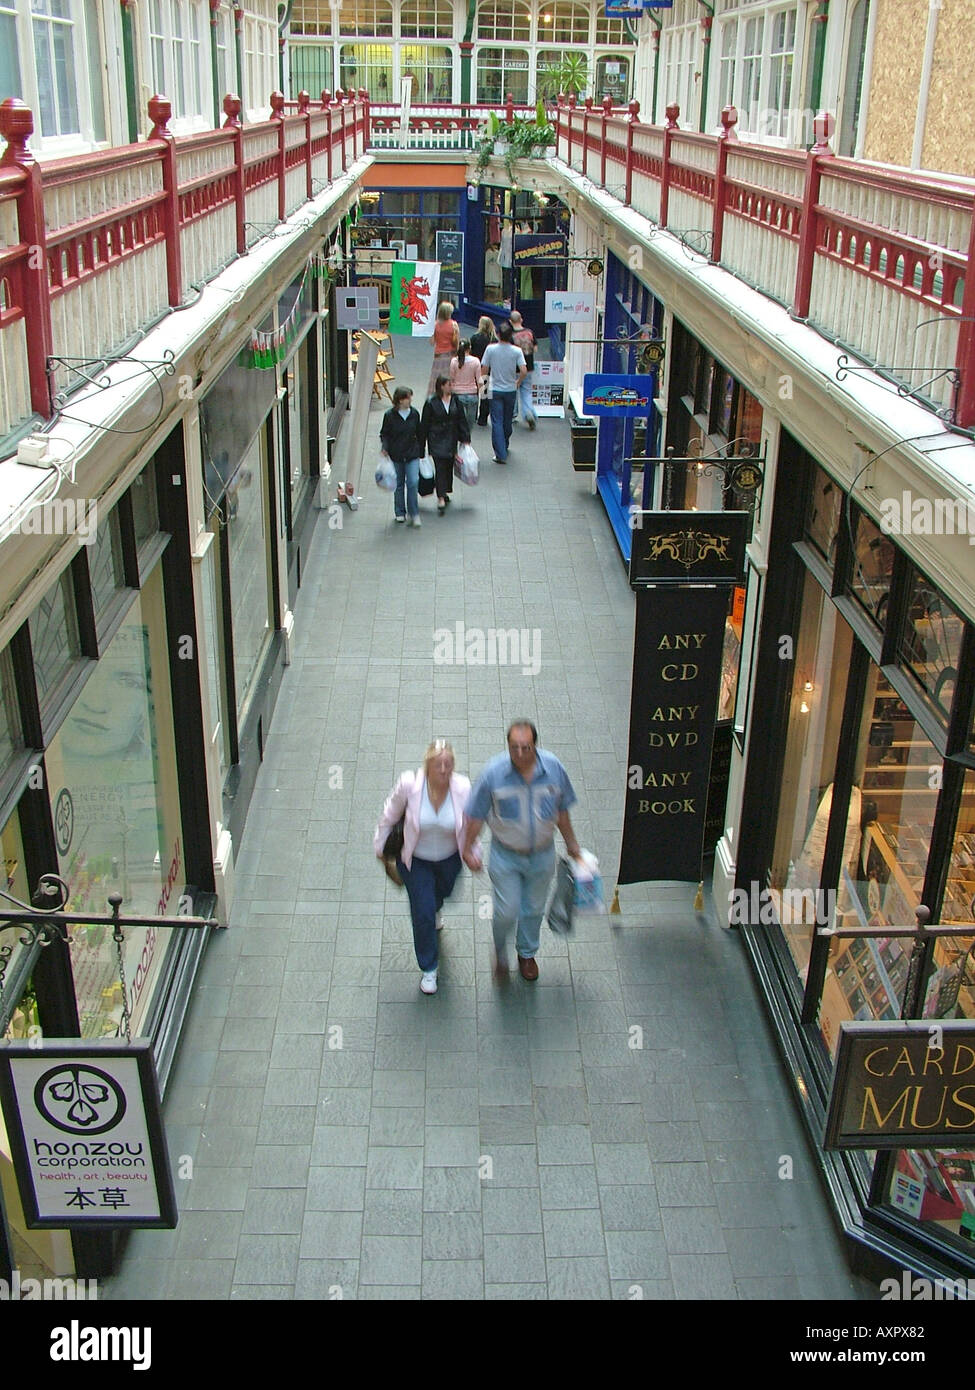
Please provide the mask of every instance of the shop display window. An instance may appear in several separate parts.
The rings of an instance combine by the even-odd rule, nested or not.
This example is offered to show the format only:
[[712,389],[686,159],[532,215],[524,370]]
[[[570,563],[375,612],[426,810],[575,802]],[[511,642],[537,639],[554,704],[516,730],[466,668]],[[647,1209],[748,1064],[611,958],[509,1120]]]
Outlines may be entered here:
[[813,477],[805,529],[806,537],[832,568],[834,563],[838,536],[843,513],[844,493],[823,469],[816,467],[813,471]]
[[927,1017],[975,1019],[975,772],[968,770],[965,775],[940,917],[943,923],[973,925],[972,937],[939,938],[935,946],[934,971],[927,984],[924,1012]]
[[118,511],[113,510],[98,529],[95,541],[89,552],[89,573],[97,628],[100,634],[103,620],[112,610],[113,603],[125,586],[125,581]]
[[902,1216],[930,1225],[938,1235],[947,1235],[964,1244],[971,1254],[975,1237],[975,1146],[969,1144],[954,1150],[902,1150],[897,1152],[888,1193],[888,1206]]
[[0,654],[0,780],[9,766],[15,755],[23,746],[23,740],[12,667],[9,651],[5,648]]
[[133,483],[130,492],[137,545],[140,551],[155,538],[159,531],[159,519],[156,486],[155,464],[151,461]]
[[[68,911],[105,914],[109,893],[121,893],[124,914],[175,914],[185,877],[161,574],[158,566],[134,602],[45,753],[58,856],[58,870],[69,886]],[[121,1026],[123,997],[116,949],[109,927],[83,925],[70,928],[70,955],[83,1038],[115,1036]],[[134,1037],[138,1033],[160,974],[171,935],[153,928],[133,928],[126,931],[123,958]]]
[[[854,762],[854,782],[848,811],[848,828],[835,903],[836,926],[913,926],[924,882],[932,830],[941,781],[941,759],[902,700],[871,661],[869,665],[865,704]],[[881,937],[835,940],[821,1005],[820,1026],[832,1052],[843,1018],[888,1020],[900,1017],[908,958],[897,939]]]
[[885,621],[893,569],[895,550],[893,543],[870,518],[861,513],[856,519],[853,569],[851,593],[879,626],[883,627]]
[[243,721],[263,653],[271,631],[271,601],[269,540],[265,523],[267,459],[266,433],[262,428],[227,487],[224,506],[230,561],[231,622],[233,631],[234,669],[239,723]]
[[960,616],[919,572],[912,570],[909,593],[909,605],[904,627],[898,642],[898,656],[922,687],[932,698],[947,721],[958,675],[959,658],[964,625]]
[[796,642],[788,740],[781,781],[782,790],[770,885],[779,920],[799,978],[805,982],[818,917],[825,917],[825,901],[820,895],[827,826],[830,817],[844,703],[853,642],[853,633],[813,576],[806,573],[799,634]]
[[73,582],[70,569],[65,569],[28,619],[38,697],[43,711],[50,708],[62,686],[76,668],[81,659],[81,651]]

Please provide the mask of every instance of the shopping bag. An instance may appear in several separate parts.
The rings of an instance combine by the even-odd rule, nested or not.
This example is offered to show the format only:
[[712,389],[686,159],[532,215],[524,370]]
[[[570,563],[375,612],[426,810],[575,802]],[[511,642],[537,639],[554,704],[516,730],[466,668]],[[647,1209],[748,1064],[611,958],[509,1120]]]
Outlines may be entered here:
[[478,456],[471,443],[465,443],[460,445],[455,461],[454,472],[461,482],[472,486],[478,483]]
[[573,877],[573,904],[575,911],[601,914],[606,912],[602,880],[596,856],[583,848],[580,852],[580,858],[571,862],[571,869]]
[[419,466],[419,475],[422,479],[430,480],[435,478],[435,467],[432,457],[426,456],[420,459]]
[[387,456],[381,456],[375,472],[375,480],[378,486],[385,490],[395,490],[397,484],[396,469],[391,459]]
[[575,892],[575,882],[572,868],[568,860],[560,857],[557,861],[555,879],[546,914],[549,927],[557,935],[569,935],[573,928],[573,908]]

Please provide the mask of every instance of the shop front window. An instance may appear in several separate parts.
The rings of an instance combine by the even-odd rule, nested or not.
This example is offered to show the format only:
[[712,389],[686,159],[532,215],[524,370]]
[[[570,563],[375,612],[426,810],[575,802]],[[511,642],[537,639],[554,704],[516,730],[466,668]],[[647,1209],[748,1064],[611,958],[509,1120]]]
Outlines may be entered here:
[[477,60],[477,102],[500,105],[510,92],[515,104],[526,104],[528,100],[529,80],[529,64],[523,50],[491,47],[479,49]]
[[943,717],[947,720],[957,680],[963,625],[961,617],[921,574],[915,571],[911,576],[909,606],[904,630],[899,641],[899,658],[937,705]]
[[450,48],[403,43],[400,54],[401,73],[403,77],[413,75],[412,99],[419,102],[449,102],[451,97],[453,61]]
[[614,106],[621,105],[628,101],[630,87],[629,68],[629,58],[618,55],[609,55],[597,59],[596,66],[595,95],[597,102],[601,102],[605,96],[609,96]]
[[788,738],[781,782],[782,790],[771,876],[771,889],[783,932],[800,980],[805,981],[816,922],[827,826],[830,814],[842,716],[852,645],[852,632],[812,575],[807,574],[795,658]]
[[[878,666],[869,663],[865,703],[853,766],[854,775],[840,877],[836,887],[836,923],[839,927],[860,925],[881,930],[886,925],[913,926],[922,892],[940,783],[941,759],[902,700],[885,679]],[[831,1052],[835,1049],[842,1020],[890,1020],[899,1018],[907,972],[907,954],[900,941],[882,936],[834,940],[822,1001],[820,1027]]]
[[112,603],[125,585],[120,528],[118,514],[114,509],[104,524],[98,528],[95,541],[89,552],[89,564],[90,580],[97,625],[100,633],[102,621],[112,608]]
[[18,751],[23,747],[23,740],[12,667],[8,650],[4,648],[0,655],[0,779]]
[[965,776],[940,918],[943,923],[972,926],[973,934],[969,937],[938,938],[934,950],[934,972],[927,985],[924,1012],[926,1017],[975,1019],[975,772],[968,770]]
[[81,652],[71,570],[66,569],[29,617],[29,629],[37,689],[42,711],[49,708],[55,701],[55,697],[80,660]]
[[[975,1143],[952,1150],[903,1150],[897,1152],[888,1196],[889,1207],[902,1215],[928,1224],[931,1234],[942,1238],[946,1234],[960,1240],[969,1255],[975,1238]],[[970,1288],[970,1281],[960,1280],[962,1290]],[[962,1291],[959,1297],[971,1296]]]
[[349,44],[341,46],[340,55],[339,86],[346,91],[363,87],[379,101],[387,100],[392,88],[392,46],[381,44]]
[[[109,893],[122,894],[124,915],[175,914],[185,875],[162,588],[161,567],[157,567],[132,606],[45,753],[60,871],[69,888],[68,911],[105,914]],[[117,1036],[122,1022],[123,993],[116,947],[109,927],[80,925],[70,928],[70,954],[83,1038]],[[152,928],[128,928],[122,954],[133,1035],[137,1035],[161,974],[169,933]]]
[[853,595],[881,628],[885,621],[893,569],[895,550],[892,542],[869,517],[861,513],[856,521],[852,587]]
[[812,487],[805,529],[806,537],[833,569],[837,541],[842,515],[844,496],[838,485],[821,468],[816,467],[813,474]]
[[332,74],[332,47],[324,43],[293,43],[289,50],[292,100],[302,91],[307,91],[315,99],[324,90],[331,91],[333,87]]
[[270,579],[268,545],[265,524],[264,484],[267,468],[266,436],[263,428],[250,447],[226,490],[225,511],[230,561],[231,611],[234,653],[234,670],[239,720],[242,724],[265,647],[270,635]]

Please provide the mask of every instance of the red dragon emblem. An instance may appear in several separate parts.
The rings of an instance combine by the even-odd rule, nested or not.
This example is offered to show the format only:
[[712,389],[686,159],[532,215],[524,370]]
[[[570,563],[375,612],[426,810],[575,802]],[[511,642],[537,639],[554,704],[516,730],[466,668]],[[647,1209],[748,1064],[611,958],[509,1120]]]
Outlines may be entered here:
[[414,276],[401,282],[400,297],[400,316],[416,324],[422,324],[427,321],[429,309],[430,286],[425,276]]

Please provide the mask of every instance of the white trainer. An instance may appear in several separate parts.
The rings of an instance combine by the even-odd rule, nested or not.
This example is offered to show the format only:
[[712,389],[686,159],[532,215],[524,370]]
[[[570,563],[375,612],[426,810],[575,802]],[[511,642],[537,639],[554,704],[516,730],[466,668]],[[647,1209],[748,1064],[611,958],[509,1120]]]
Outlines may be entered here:
[[437,914],[436,919],[436,929],[438,932],[444,930],[444,922],[442,914]]
[[415,516],[410,518],[410,525],[415,528],[419,528],[422,524],[419,516]]
[[420,984],[420,991],[426,994],[432,994],[437,992],[437,970],[422,972]]

